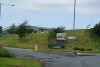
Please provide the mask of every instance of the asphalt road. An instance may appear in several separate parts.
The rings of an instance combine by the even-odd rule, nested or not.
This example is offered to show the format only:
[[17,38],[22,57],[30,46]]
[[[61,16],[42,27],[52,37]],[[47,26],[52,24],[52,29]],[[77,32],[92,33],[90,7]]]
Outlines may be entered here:
[[99,55],[89,56],[83,56],[69,57],[66,56],[65,58],[65,56],[52,54],[40,52],[35,52],[29,49],[23,49],[15,48],[3,47],[12,52],[13,52],[15,57],[18,58],[40,58],[44,60],[42,60],[43,66],[44,67],[100,67],[100,56]]

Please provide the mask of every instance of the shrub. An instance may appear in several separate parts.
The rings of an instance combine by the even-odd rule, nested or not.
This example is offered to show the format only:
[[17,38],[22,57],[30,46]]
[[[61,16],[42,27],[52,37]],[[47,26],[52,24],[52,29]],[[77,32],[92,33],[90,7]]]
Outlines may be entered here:
[[14,55],[12,53],[5,49],[0,47],[0,57],[12,57]]

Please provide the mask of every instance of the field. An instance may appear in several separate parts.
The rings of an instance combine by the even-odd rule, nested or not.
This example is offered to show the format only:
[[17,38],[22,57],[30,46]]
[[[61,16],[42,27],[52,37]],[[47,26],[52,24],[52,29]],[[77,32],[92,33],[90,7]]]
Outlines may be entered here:
[[[34,50],[34,46],[37,45],[38,45],[38,51],[60,51],[58,52],[62,51],[60,52],[64,51],[65,52],[66,51],[71,52],[72,51],[73,41],[74,40],[67,40],[66,47],[65,49],[50,49],[46,46],[48,46],[48,33],[37,33],[35,34],[31,34],[24,39],[22,40],[19,39],[17,35],[13,34],[15,35],[2,35],[0,38],[0,46],[14,47],[21,48],[28,48]],[[67,36],[72,36],[74,31],[77,37],[77,40],[75,42],[75,47],[81,48],[92,49],[91,51],[79,51],[77,52],[92,53],[97,53],[97,51],[100,52],[100,37],[97,37],[93,35],[90,35],[90,33],[83,29],[84,30],[81,29],[73,31],[71,30],[66,30]]]
[[47,33],[43,34],[45,33],[39,33],[37,34],[32,34],[26,37],[25,39],[21,40],[19,39],[17,35],[4,35],[0,37],[0,46],[14,47],[21,48],[26,48],[33,49],[34,51],[34,46],[37,45],[39,46],[39,50],[48,50],[43,48],[47,48],[47,42],[48,44],[47,37]]

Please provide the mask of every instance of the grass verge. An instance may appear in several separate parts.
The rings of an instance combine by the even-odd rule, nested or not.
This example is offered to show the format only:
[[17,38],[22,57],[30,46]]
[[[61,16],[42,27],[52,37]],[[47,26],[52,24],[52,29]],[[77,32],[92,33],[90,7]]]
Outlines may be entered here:
[[0,67],[41,67],[40,64],[39,60],[35,59],[22,59],[10,58],[0,58]]

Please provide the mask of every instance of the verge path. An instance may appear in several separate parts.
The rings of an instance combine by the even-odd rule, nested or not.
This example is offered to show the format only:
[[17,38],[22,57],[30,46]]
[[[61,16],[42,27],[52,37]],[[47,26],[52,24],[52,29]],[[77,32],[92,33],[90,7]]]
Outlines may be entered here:
[[36,52],[29,49],[23,49],[17,48],[3,47],[6,49],[12,52],[13,54],[14,52],[14,56],[17,58],[39,58],[43,59],[42,62],[42,66],[45,67],[100,67],[100,56],[99,55],[95,56],[85,56],[71,57],[67,57],[59,55],[49,54],[50,53]]

